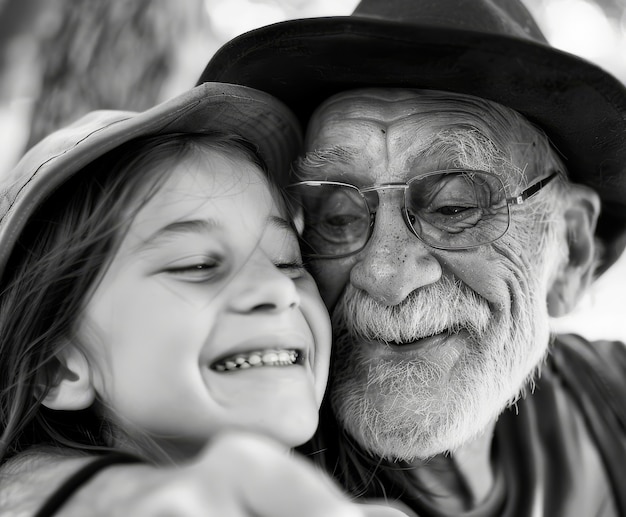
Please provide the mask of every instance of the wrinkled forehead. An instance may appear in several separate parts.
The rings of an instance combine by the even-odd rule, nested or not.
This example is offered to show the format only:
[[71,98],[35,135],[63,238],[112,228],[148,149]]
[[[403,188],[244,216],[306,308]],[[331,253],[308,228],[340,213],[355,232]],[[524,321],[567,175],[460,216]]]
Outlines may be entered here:
[[306,147],[324,145],[327,139],[340,137],[349,132],[366,133],[372,128],[388,129],[390,125],[396,124],[419,112],[419,95],[415,92],[406,90],[378,89],[364,89],[344,92],[329,98],[320,105],[311,118],[306,135]]
[[418,113],[424,109],[425,97],[430,94],[420,90],[371,88],[346,91],[335,95],[322,102],[316,111],[312,120],[318,119],[339,120],[343,118],[353,119],[368,118],[373,118],[385,123],[392,123],[409,115]]
[[[408,120],[428,120],[430,124],[456,126],[460,127],[467,124],[474,124],[489,133],[491,122],[506,124],[507,118],[512,125],[517,125],[522,116],[510,109],[488,100],[467,95],[431,90],[388,88],[370,88],[346,91],[332,96],[321,103],[311,118],[307,132],[309,140],[313,138],[329,125],[343,122],[347,125],[354,125],[360,122],[370,122],[390,127]],[[528,124],[528,130],[534,129]]]
[[511,166],[523,168],[539,139],[543,138],[540,132],[518,113],[501,105],[473,96],[431,90],[379,88],[346,91],[329,98],[321,104],[311,118],[306,137],[305,148],[307,152],[340,147],[358,154],[371,154],[404,155],[406,159],[427,154],[439,154],[440,162],[451,164],[459,154],[474,154],[482,160],[487,155],[491,158],[511,160]]

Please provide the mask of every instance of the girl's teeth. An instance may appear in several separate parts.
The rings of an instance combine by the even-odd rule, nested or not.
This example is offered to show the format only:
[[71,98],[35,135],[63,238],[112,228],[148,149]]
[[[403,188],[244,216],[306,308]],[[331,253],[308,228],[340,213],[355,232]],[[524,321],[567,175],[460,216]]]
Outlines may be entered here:
[[272,366],[286,366],[296,364],[300,353],[296,350],[290,350],[268,350],[238,355],[232,357],[214,364],[213,368],[220,372],[251,368],[251,367]]

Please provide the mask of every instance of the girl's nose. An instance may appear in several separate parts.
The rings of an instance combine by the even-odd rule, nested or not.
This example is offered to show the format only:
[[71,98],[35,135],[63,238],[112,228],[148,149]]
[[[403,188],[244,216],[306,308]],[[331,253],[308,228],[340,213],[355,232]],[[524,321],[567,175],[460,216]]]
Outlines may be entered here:
[[239,289],[232,301],[232,306],[236,311],[244,313],[265,311],[270,312],[279,312],[298,307],[301,302],[294,281],[268,260],[265,265],[249,265],[247,274],[241,276],[238,280]]

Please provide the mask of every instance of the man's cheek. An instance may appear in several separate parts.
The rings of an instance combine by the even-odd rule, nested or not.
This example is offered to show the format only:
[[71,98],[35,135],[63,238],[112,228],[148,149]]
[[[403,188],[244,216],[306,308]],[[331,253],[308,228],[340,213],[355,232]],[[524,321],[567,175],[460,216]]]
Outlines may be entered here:
[[479,296],[485,299],[492,305],[501,309],[507,306],[511,295],[510,290],[512,280],[511,261],[487,245],[476,249],[451,252],[441,252],[437,257],[444,271],[451,274],[457,279],[468,287]]
[[326,259],[324,260],[316,260],[309,262],[310,270],[317,283],[320,294],[327,308],[330,310],[334,307],[349,280],[351,270],[355,260],[345,259]]

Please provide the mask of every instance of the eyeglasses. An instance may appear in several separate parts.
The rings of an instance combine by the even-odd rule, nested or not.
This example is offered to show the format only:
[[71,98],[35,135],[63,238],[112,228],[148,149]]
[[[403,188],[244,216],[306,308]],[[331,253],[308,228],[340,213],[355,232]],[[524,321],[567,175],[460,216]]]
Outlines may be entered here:
[[416,237],[433,248],[444,250],[468,249],[491,243],[499,239],[507,232],[510,222],[509,205],[520,205],[550,183],[559,173],[554,172],[546,178],[532,185],[516,196],[507,198],[504,185],[499,177],[487,171],[459,169],[432,172],[415,177],[404,183],[389,183],[360,188],[347,183],[331,181],[302,181],[288,186],[288,190],[303,207],[305,223],[302,239],[305,255],[314,258],[340,258],[356,254],[364,248],[372,234],[379,203],[378,191],[397,189],[404,191],[404,204],[402,214],[406,225]]

